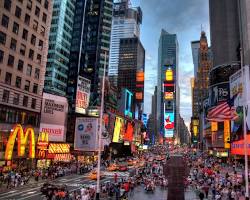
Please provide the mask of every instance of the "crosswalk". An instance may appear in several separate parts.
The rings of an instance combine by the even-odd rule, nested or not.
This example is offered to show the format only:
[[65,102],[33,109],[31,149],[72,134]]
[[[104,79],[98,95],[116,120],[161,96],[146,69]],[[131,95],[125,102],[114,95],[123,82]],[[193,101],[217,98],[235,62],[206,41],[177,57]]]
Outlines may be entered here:
[[129,177],[130,175],[130,173],[128,172],[116,172],[104,171],[103,174],[105,176],[114,177],[115,173],[116,173],[118,177]]

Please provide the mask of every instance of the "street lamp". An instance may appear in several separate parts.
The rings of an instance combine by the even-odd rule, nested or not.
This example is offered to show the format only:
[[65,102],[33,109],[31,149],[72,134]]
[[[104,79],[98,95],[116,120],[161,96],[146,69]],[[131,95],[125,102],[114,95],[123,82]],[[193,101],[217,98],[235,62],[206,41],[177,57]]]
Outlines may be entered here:
[[103,73],[102,82],[101,104],[100,111],[99,127],[98,134],[98,155],[97,172],[97,183],[96,196],[96,200],[99,200],[100,198],[100,176],[101,158],[101,149],[102,131],[102,121],[103,117],[104,103],[105,80],[106,66],[106,50],[105,52],[104,69]]

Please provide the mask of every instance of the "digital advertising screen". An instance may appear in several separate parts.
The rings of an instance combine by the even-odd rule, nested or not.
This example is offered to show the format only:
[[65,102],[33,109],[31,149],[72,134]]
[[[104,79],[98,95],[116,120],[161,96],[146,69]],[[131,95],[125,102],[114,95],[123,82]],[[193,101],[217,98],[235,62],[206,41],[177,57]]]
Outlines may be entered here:
[[164,119],[164,129],[165,133],[164,136],[167,137],[173,137],[174,131],[174,112],[165,112]]

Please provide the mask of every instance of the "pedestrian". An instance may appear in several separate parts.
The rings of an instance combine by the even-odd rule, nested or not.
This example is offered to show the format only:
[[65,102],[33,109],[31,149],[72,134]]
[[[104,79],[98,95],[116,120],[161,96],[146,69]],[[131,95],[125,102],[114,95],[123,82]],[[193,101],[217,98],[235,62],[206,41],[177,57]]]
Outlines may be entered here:
[[116,172],[114,175],[114,182],[117,183],[118,176]]
[[199,196],[200,200],[203,200],[204,198],[204,193],[201,191],[200,190]]

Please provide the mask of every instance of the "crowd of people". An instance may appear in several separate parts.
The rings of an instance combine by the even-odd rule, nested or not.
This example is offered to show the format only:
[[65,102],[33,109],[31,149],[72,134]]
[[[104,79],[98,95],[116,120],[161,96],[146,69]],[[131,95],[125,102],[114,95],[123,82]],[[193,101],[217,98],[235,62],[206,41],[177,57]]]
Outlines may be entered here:
[[245,199],[244,196],[245,189],[244,182],[243,165],[236,161],[232,162],[224,160],[211,156],[206,155],[196,158],[193,154],[189,154],[188,163],[190,169],[190,174],[186,181],[188,188],[195,190],[197,195],[201,200],[205,198],[215,200],[238,200]]

